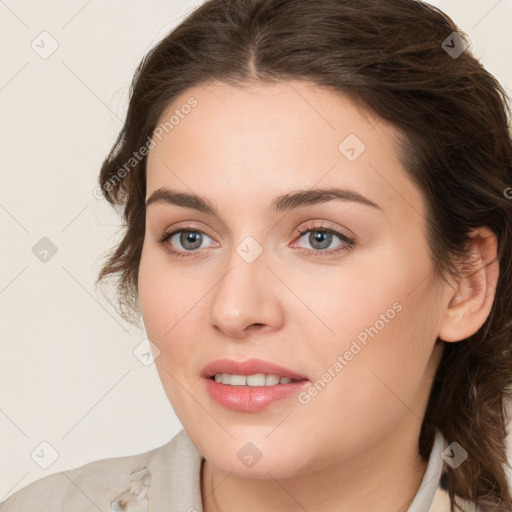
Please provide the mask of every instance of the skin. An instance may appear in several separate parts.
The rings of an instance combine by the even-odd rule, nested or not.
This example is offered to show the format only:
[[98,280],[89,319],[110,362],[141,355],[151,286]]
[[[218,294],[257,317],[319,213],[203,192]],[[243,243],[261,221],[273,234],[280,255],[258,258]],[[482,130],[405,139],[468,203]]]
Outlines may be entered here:
[[[444,346],[437,337],[453,343],[477,331],[489,313],[498,271],[492,264],[459,281],[445,282],[432,272],[425,231],[426,205],[418,188],[409,180],[398,158],[397,130],[340,94],[304,81],[236,87],[216,82],[184,91],[160,117],[164,121],[192,95],[199,104],[150,150],[147,165],[147,198],[161,186],[205,197],[218,208],[218,216],[160,202],[147,207],[145,236],[139,271],[139,300],[148,338],[161,350],[156,363],[166,394],[191,439],[205,457],[201,478],[204,512],[248,510],[390,512],[407,509],[418,490],[427,465],[418,454],[419,433],[433,379]],[[397,302],[402,308],[322,390],[305,405],[294,396],[274,403],[263,411],[252,413],[228,410],[208,397],[200,374],[206,363],[222,358],[268,360],[306,375],[313,385],[350,347],[354,339]],[[329,201],[276,215],[267,210],[273,197],[298,189],[332,187],[353,189],[378,205],[380,209],[351,201]],[[157,239],[176,228],[205,231],[198,255],[182,258],[168,253]],[[335,234],[326,249],[312,239],[318,227],[301,236],[296,231],[308,223],[327,226],[355,239],[352,249],[329,255],[308,255],[307,250],[333,251],[345,245]],[[496,239],[484,228],[475,232],[475,256],[483,263],[495,256]],[[350,134],[355,134],[367,147],[355,161],[349,161],[337,147]],[[264,252],[249,264],[235,250],[248,235],[259,243]],[[249,441],[263,454],[254,467],[245,467],[236,454]],[[176,250],[186,252],[177,235],[166,242]]]

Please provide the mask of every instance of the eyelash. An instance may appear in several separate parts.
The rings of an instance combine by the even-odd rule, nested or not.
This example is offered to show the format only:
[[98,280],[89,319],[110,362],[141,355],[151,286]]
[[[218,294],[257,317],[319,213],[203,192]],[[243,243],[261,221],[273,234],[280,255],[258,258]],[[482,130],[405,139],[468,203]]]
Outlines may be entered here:
[[[327,226],[321,225],[305,225],[302,229],[297,231],[298,240],[305,234],[311,231],[315,231],[325,233],[336,235],[343,243],[341,246],[335,249],[328,250],[302,249],[302,250],[306,255],[321,256],[327,255],[332,256],[341,253],[350,251],[355,245],[355,240],[354,240],[339,232]],[[167,242],[171,238],[177,233],[186,232],[199,233],[209,237],[204,231],[197,229],[180,228],[170,232],[165,232],[157,241],[158,244],[162,245],[167,252],[174,256],[182,258],[193,257],[203,249],[197,249],[194,251],[179,251],[172,249]]]

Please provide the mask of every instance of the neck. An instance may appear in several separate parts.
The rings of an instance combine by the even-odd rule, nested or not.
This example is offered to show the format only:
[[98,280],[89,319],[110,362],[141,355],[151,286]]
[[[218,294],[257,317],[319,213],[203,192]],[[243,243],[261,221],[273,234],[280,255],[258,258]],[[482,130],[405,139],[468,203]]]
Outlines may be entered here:
[[237,512],[241,510],[256,510],[263,512],[278,510],[285,512],[304,510],[311,512],[337,512],[341,510],[349,510],[353,512],[366,512],[376,510],[383,512],[406,512],[417,493],[428,463],[419,456],[418,448],[419,428],[407,432],[397,429],[384,438],[380,438],[375,446],[368,447],[358,455],[356,460],[339,459],[333,464],[314,472],[297,474],[284,479],[252,479],[234,477],[216,470],[209,462],[204,461],[201,474],[201,485],[204,512]]

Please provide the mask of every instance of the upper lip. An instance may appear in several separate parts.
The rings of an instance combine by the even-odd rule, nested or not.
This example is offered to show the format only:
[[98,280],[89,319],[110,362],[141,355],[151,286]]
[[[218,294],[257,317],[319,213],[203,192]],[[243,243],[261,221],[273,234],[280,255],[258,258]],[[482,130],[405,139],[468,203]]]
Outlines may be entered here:
[[220,373],[236,375],[251,375],[261,373],[269,375],[277,375],[281,377],[288,377],[292,379],[307,380],[307,377],[291,370],[268,361],[256,359],[251,359],[243,361],[239,361],[228,359],[222,359],[208,363],[203,369],[202,376],[208,378]]

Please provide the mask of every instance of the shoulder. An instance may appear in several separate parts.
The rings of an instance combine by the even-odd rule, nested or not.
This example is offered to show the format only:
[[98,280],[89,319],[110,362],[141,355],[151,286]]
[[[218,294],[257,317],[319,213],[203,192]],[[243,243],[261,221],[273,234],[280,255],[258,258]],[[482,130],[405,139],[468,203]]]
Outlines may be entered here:
[[183,443],[184,431],[182,430],[167,443],[159,447],[140,454],[96,460],[75,468],[50,475],[31,483],[13,494],[0,504],[0,512],[56,512],[62,510],[77,512],[87,512],[132,510],[124,506],[132,500],[138,504],[133,510],[145,510],[146,496],[154,472],[160,472],[177,458],[173,456]]

